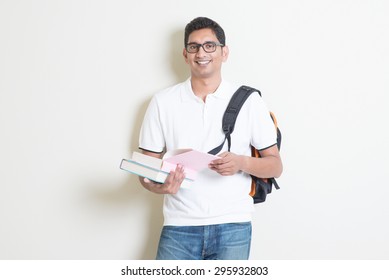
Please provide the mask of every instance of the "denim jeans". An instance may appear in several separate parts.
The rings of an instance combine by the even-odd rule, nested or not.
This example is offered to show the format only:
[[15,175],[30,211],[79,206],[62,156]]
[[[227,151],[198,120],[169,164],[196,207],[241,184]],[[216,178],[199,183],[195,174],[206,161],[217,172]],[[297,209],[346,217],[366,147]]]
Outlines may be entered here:
[[250,222],[243,223],[222,224],[202,226],[163,226],[156,259],[159,260],[247,260],[249,257],[252,227]]

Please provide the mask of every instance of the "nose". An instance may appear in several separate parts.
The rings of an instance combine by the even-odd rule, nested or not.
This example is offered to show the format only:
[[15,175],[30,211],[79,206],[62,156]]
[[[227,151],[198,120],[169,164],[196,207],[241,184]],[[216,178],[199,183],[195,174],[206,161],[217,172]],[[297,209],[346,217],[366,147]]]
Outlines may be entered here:
[[197,57],[204,57],[202,56],[206,55],[206,53],[204,49],[204,48],[203,44],[201,47],[200,45],[198,52],[196,54]]

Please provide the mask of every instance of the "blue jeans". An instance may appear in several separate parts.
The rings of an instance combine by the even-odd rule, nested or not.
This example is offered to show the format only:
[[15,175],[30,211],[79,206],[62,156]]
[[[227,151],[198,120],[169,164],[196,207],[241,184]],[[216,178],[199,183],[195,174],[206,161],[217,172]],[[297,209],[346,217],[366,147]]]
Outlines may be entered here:
[[247,260],[249,256],[251,240],[252,227],[250,222],[240,223],[222,224],[203,226],[163,226],[156,259],[159,260]]

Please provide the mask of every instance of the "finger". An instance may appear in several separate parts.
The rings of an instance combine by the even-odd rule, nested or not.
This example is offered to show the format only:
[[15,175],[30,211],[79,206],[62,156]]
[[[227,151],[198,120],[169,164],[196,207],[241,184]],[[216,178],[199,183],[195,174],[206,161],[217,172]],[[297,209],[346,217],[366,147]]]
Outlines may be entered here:
[[174,189],[178,189],[180,186],[182,182],[185,177],[184,169],[181,165],[177,165],[174,171],[172,170],[169,174],[165,181],[165,185],[170,188]]
[[183,174],[184,172],[184,166],[178,164],[176,168],[176,172],[179,174]]
[[178,185],[182,185],[181,184],[185,178],[186,177],[184,172],[178,172],[180,173],[176,173],[174,179],[174,180]]
[[174,180],[174,184],[178,186],[180,186],[183,180],[181,178],[177,178]]
[[174,179],[175,173],[174,171],[171,171],[165,180],[164,184],[167,188],[168,187],[174,183]]
[[220,154],[217,155],[218,157],[223,158],[225,157],[230,153],[226,151],[227,152],[224,152]]

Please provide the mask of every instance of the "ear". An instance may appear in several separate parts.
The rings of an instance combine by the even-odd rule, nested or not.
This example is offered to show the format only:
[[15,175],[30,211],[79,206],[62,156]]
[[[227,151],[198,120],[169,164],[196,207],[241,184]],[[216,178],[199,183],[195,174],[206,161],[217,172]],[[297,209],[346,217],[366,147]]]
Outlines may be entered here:
[[186,63],[188,64],[188,54],[185,48],[183,48],[183,55]]
[[229,54],[229,50],[228,46],[225,46],[222,48],[222,52],[223,62],[227,61]]

